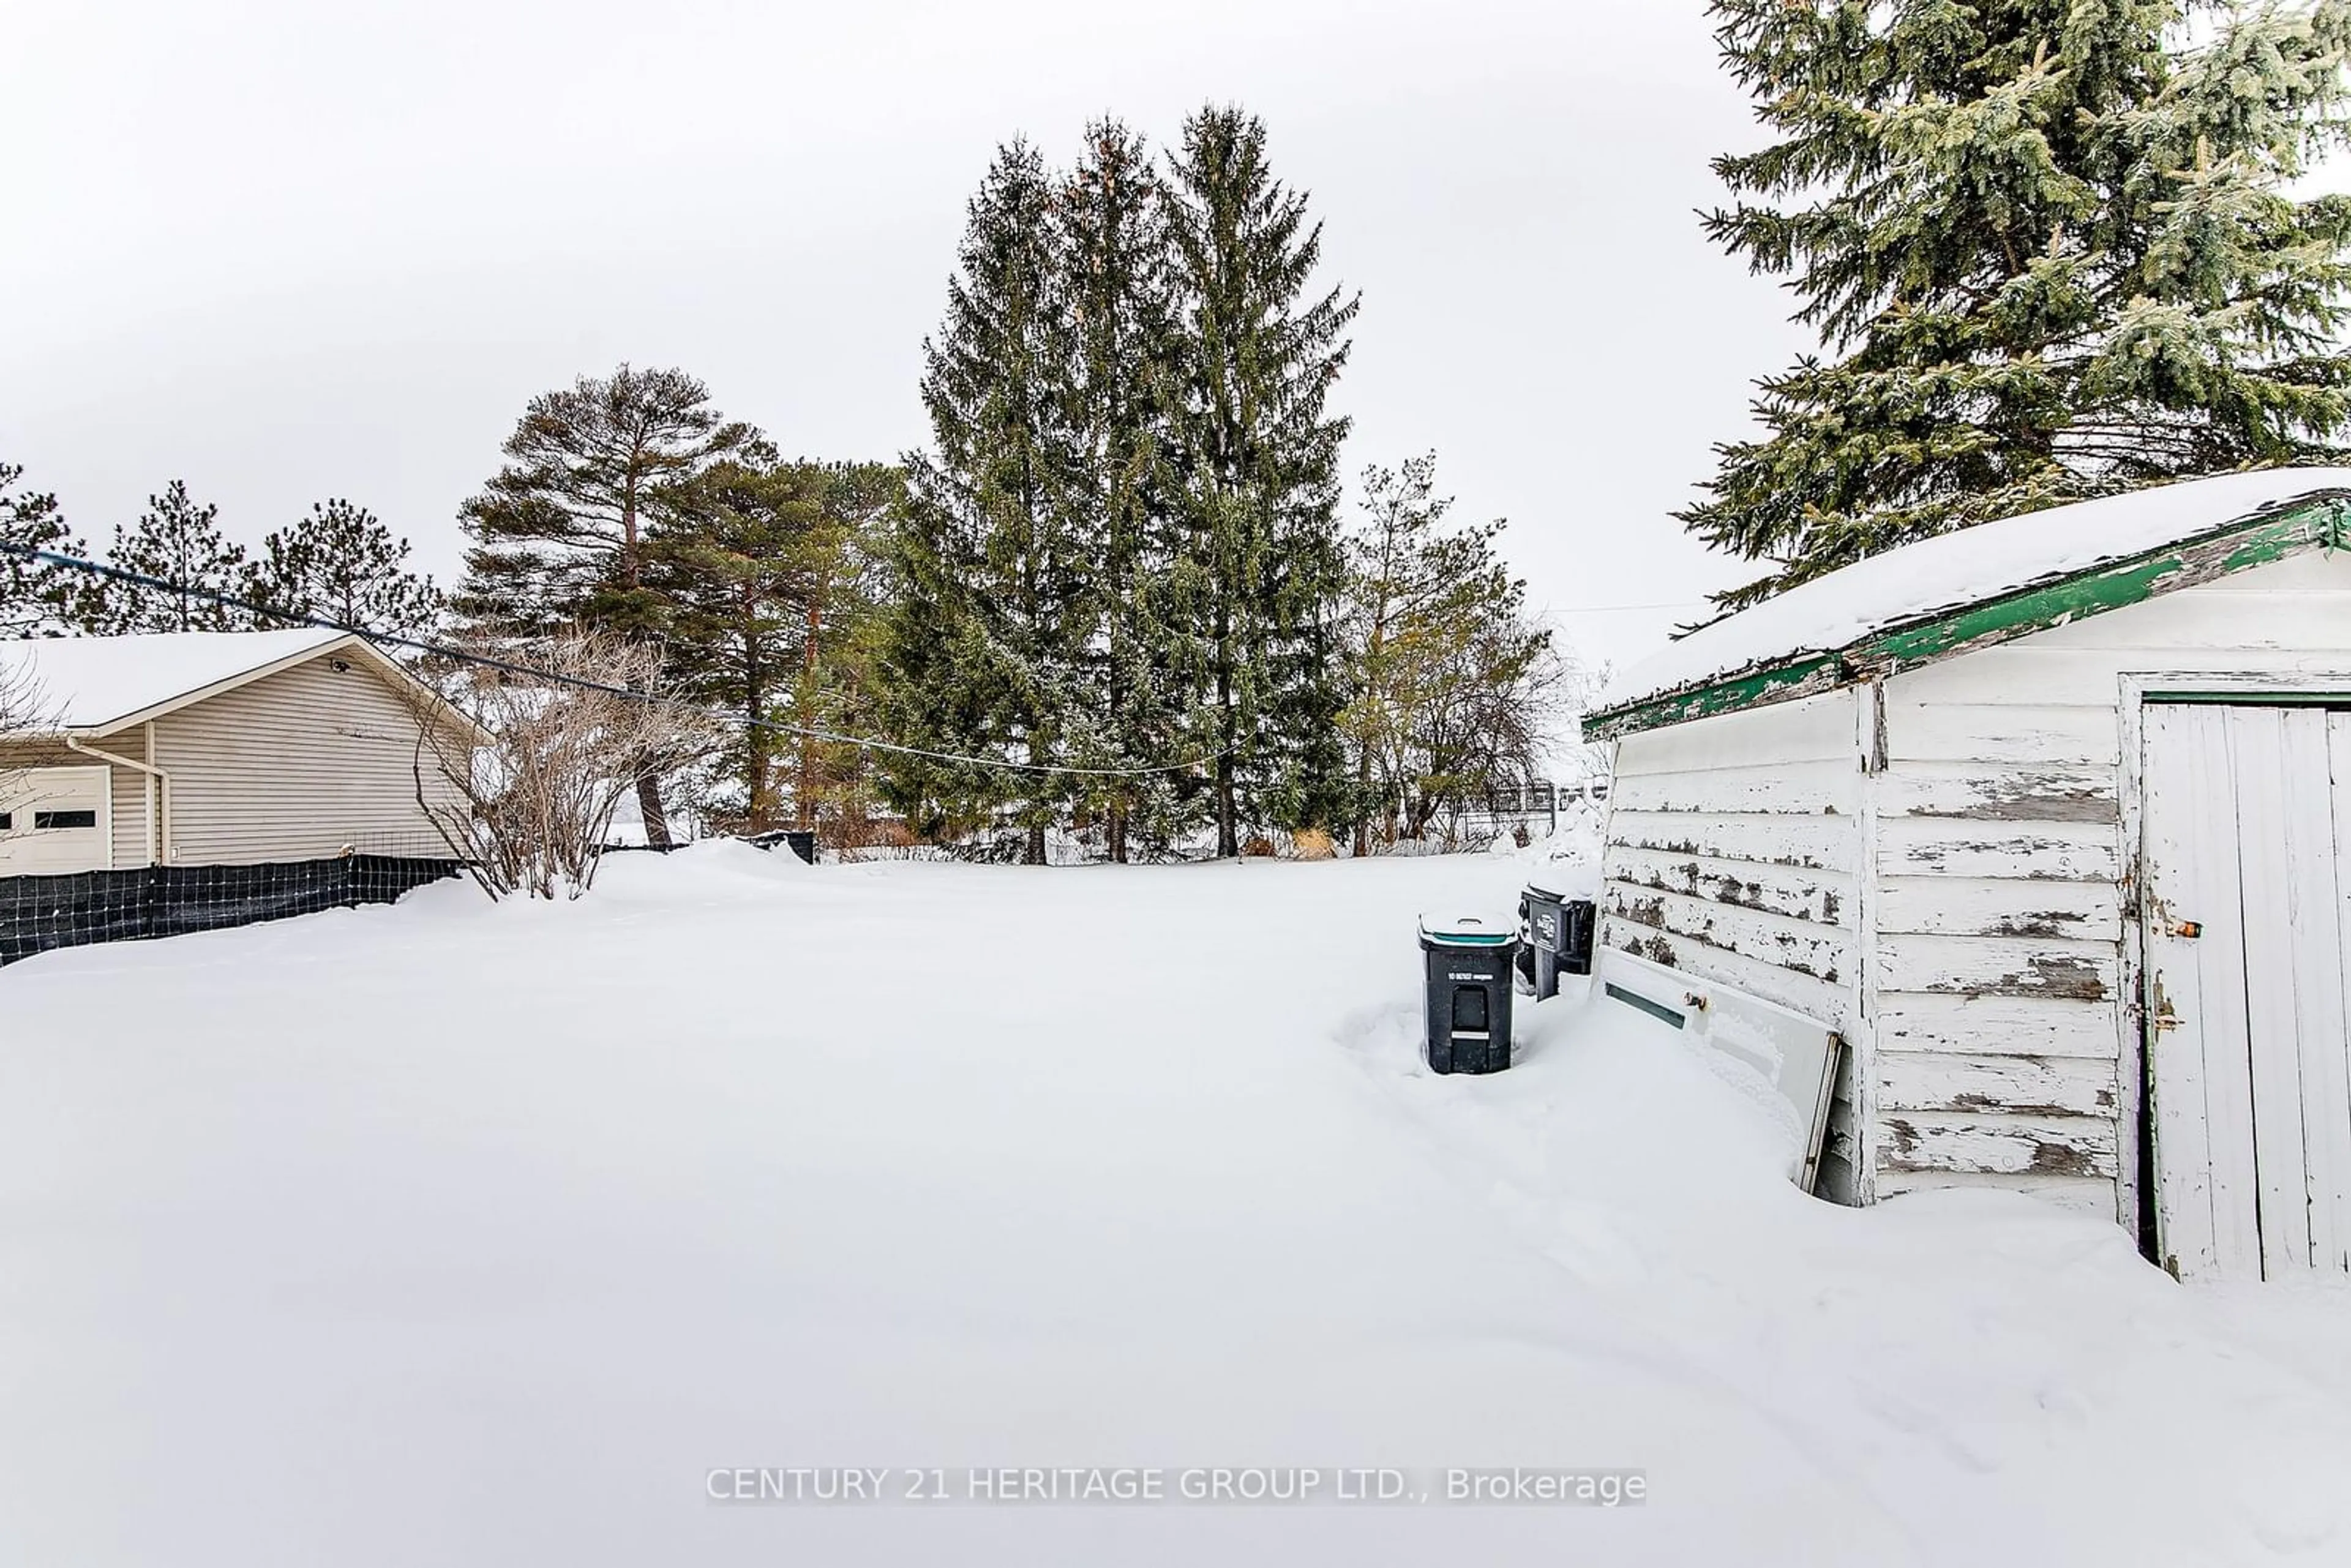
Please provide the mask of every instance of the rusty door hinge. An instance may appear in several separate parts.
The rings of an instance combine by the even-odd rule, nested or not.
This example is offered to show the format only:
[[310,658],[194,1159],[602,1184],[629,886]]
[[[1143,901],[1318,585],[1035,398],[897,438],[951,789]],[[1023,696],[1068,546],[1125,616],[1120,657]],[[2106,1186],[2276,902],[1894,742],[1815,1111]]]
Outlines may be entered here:
[[2202,928],[2199,922],[2190,921],[2183,921],[2173,925],[2168,934],[2176,937],[2189,939],[2200,938]]

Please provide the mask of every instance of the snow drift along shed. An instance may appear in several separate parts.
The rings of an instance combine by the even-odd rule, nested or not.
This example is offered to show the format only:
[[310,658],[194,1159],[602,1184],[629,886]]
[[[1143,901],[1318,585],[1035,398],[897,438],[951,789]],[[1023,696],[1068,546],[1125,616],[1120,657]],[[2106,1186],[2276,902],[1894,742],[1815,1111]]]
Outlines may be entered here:
[[1821,1190],[1853,1203],[1930,1186],[2002,1186],[2115,1215],[2183,1277],[2261,1278],[2351,1270],[2351,470],[2300,468],[2192,481],[1986,524],[1872,558],[1699,631],[1625,674],[1585,727],[1616,749],[1601,936],[1607,947],[1790,1007],[1842,1032],[1848,1046]]

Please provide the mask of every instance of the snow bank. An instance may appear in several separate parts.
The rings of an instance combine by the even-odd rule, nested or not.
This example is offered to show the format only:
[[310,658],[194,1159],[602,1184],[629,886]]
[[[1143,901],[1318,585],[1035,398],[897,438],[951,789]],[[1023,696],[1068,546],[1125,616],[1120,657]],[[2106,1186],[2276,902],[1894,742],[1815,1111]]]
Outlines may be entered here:
[[1491,852],[1521,866],[1524,877],[1567,899],[1597,900],[1601,888],[1604,843],[1600,813],[1580,802],[1561,811],[1557,830],[1520,848],[1506,838],[1498,840]]
[[[2350,1555],[2351,1311],[2184,1291],[2142,1263],[2114,1227],[1986,1191],[1907,1198],[1863,1213],[1811,1202],[1781,1179],[1784,1134],[1652,1019],[1604,999],[1520,1003],[1518,1066],[1489,1079],[1437,1078],[1419,1063],[1417,908],[1511,911],[1526,864],[1497,857],[1054,871],[904,863],[808,869],[739,844],[613,858],[597,892],[573,905],[500,904],[432,888],[402,904],[169,941],[53,952],[0,974],[0,1562],[148,1564],[507,1563],[2247,1563]],[[1123,1465],[1638,1467],[1653,1486],[1646,1508],[719,1507],[704,1491],[714,1467]]]
[[1876,632],[2005,595],[2034,584],[2166,547],[2294,499],[2331,491],[2351,492],[2351,469],[2310,467],[2264,471],[2187,481],[1982,524],[1866,559],[1693,632],[1622,673],[1596,706],[1618,706],[1797,656],[1834,652]]
[[601,855],[590,896],[671,904],[707,897],[758,897],[778,881],[792,881],[810,868],[784,844],[768,850],[738,839],[714,839],[695,842],[668,852],[622,851]]

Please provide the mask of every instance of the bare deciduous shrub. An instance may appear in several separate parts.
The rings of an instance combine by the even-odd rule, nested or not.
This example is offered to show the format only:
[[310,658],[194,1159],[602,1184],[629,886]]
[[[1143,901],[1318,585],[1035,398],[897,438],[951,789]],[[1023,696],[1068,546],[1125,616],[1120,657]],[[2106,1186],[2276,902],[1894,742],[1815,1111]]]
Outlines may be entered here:
[[[415,771],[418,805],[489,896],[578,897],[592,884],[601,849],[617,807],[643,778],[662,776],[706,754],[717,738],[707,715],[664,695],[658,648],[591,631],[477,650],[508,664],[548,673],[551,680],[466,664],[442,678],[438,698],[419,696],[421,724]],[[469,721],[475,734],[450,720],[453,714]]]
[[[29,660],[9,657],[6,648],[0,646],[0,740],[47,732],[56,727],[57,715],[31,670]],[[11,795],[23,781],[23,768],[12,768],[5,759],[0,759],[0,798]]]
[[27,659],[12,659],[0,653],[0,736],[31,733],[46,728],[52,716]]

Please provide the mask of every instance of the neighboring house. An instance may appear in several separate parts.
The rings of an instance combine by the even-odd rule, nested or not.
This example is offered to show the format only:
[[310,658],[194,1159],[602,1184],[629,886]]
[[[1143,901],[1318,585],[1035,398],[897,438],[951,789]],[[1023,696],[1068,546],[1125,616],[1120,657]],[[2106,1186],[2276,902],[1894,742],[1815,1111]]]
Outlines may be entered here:
[[2182,1277],[2272,1278],[2351,1270],[2351,470],[2296,469],[2205,479],[1987,524],[1871,559],[1695,632],[1621,678],[1586,729],[1616,749],[1603,898],[1606,962],[1627,976],[1703,981],[1765,998],[1839,1030],[1847,1049],[1822,1189],[1852,1202],[1944,1185],[2017,1188],[2116,1216]]
[[[325,630],[40,640],[0,643],[0,672],[14,672],[30,683],[34,728],[0,735],[0,877],[173,865],[243,865],[316,860],[350,853],[444,858],[449,852],[418,804],[419,714],[430,690],[358,636]],[[447,797],[428,753],[421,769],[427,789]],[[444,711],[443,719],[471,739],[468,722]]]

